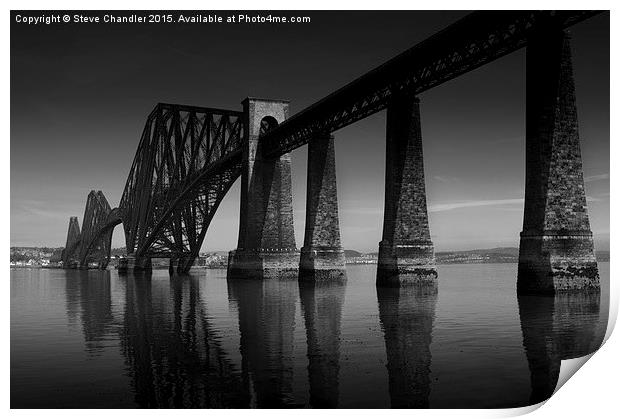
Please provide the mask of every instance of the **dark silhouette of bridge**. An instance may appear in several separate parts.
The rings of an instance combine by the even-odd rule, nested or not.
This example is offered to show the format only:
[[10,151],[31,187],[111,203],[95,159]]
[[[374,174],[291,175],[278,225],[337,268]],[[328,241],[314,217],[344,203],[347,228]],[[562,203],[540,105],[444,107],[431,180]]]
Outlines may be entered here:
[[[196,258],[218,205],[237,178],[241,177],[240,224],[238,246],[229,256],[229,276],[251,277],[290,276],[315,279],[337,279],[345,277],[344,256],[339,233],[333,132],[387,108],[386,192],[383,237],[379,246],[378,285],[420,284],[436,287],[437,275],[427,215],[420,120],[420,103],[416,95],[527,46],[526,189],[524,226],[521,236],[518,289],[520,293],[543,292],[600,287],[585,198],[568,27],[597,14],[590,11],[476,11],[289,118],[287,101],[246,98],[241,111],[159,103],[149,115],[118,207],[112,209],[101,191],[89,193],[81,233],[76,216],[71,218],[63,261],[65,266],[82,267],[108,265],[113,227],[123,223],[128,257],[120,270],[149,270],[151,258],[171,258],[171,270],[187,273]],[[309,144],[306,225],[303,248],[297,250],[293,228],[290,151]]]

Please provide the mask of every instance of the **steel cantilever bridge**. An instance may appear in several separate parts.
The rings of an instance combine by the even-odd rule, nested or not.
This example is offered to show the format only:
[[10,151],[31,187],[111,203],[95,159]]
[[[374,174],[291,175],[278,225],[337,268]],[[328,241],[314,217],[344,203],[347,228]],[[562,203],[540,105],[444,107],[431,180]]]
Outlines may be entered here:
[[[222,199],[242,172],[244,143],[249,135],[248,129],[249,117],[244,111],[238,111],[159,103],[149,115],[118,208],[112,208],[101,192],[91,191],[88,197],[81,233],[76,217],[71,218],[63,260],[65,266],[86,266],[94,264],[104,267],[108,264],[113,227],[123,223],[127,252],[137,258],[166,257],[177,262],[179,272],[186,272],[192,265],[199,252],[211,221]],[[565,28],[595,15],[590,11],[507,11],[503,12],[474,12],[289,118],[274,128],[265,126],[261,134],[264,157],[274,159],[311,141],[318,136],[328,134],[384,109],[394,97],[403,94],[414,96],[526,46],[533,33],[543,27]]]

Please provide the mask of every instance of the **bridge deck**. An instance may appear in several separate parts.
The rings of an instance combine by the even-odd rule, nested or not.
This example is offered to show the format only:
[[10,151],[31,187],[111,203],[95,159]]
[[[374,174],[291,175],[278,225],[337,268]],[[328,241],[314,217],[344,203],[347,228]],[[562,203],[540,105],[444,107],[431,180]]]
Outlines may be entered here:
[[595,11],[482,11],[472,13],[324,98],[293,116],[265,136],[264,141],[266,155],[277,157],[307,143],[319,132],[332,132],[384,109],[393,95],[399,93],[418,94],[526,46],[529,33],[537,26],[565,28],[599,13]]

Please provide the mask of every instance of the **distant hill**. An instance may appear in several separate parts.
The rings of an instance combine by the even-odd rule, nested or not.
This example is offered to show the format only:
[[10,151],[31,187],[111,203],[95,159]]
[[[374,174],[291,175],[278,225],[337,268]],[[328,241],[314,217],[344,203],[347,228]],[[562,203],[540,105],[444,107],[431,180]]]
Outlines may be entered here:
[[[463,263],[514,263],[518,262],[519,249],[515,247],[496,247],[498,248],[435,252],[436,259],[438,264]],[[63,248],[43,247],[11,247],[11,259],[20,260],[29,258],[35,253],[45,253],[50,255],[50,259],[59,260]],[[377,258],[378,252],[364,253],[350,249],[344,250],[346,259],[365,257],[370,259]],[[610,262],[610,250],[598,250],[596,253],[598,262]],[[124,247],[111,249],[111,256],[119,255],[124,255],[126,252]],[[228,257],[229,251],[208,251],[207,254],[216,254],[222,257]]]
[[[496,247],[498,248],[484,249],[463,250],[455,251],[441,251],[435,253],[437,264],[479,263],[518,263],[519,249],[516,247]],[[608,251],[596,251],[598,262],[608,262],[610,257]],[[353,250],[346,250],[345,254],[347,258],[358,257],[363,254]],[[366,253],[367,257],[377,258],[377,252]]]
[[[228,255],[230,251],[206,251],[203,253],[207,254],[214,254],[219,256],[228,257]],[[203,252],[201,252],[202,255]]]
[[518,257],[519,249],[515,247],[496,247],[498,248],[484,249],[463,250],[455,251],[450,251],[436,252],[436,256],[443,255],[463,254],[466,255],[478,254],[497,255],[503,255],[507,256]]
[[[345,257],[350,258],[355,257],[359,257],[363,254],[362,253],[355,250],[350,250],[346,249],[348,250],[344,250],[345,254]],[[214,254],[216,254],[222,256],[228,256],[229,251],[209,251],[205,253]]]
[[[507,257],[509,256],[518,259],[519,249],[515,247],[497,247],[499,248],[485,249],[478,249],[462,251],[454,251],[436,252],[436,256],[452,255],[457,254],[465,254],[470,255],[474,254],[481,255],[483,254],[488,255],[502,255]],[[597,260],[600,262],[608,262],[610,259],[610,251],[605,250],[596,251]]]
[[501,248],[467,250],[459,251],[453,251],[435,252],[436,260],[438,264],[476,263],[518,263],[518,248],[510,247],[499,247]]
[[345,256],[347,258],[359,257],[363,254],[359,252],[354,250],[350,250],[346,249],[348,250],[344,250]]
[[435,252],[436,259],[438,264],[463,263],[514,263],[518,262],[518,258],[519,252],[518,248],[512,247],[497,247],[499,248],[466,250],[460,251],[455,251]]

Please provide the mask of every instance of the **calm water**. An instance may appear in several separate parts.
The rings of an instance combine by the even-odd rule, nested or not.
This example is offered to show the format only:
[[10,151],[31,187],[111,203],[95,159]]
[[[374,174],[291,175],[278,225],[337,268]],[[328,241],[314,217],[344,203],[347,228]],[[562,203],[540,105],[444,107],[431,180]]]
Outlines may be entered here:
[[11,270],[11,408],[125,407],[516,407],[547,398],[555,387],[561,359],[582,356],[598,348],[606,330],[608,306],[609,263],[599,263],[603,288],[602,294],[555,297],[516,298],[516,264],[455,265],[439,266],[439,293],[374,288],[376,266],[348,266],[347,285],[301,286],[295,281],[227,281],[225,270],[211,270],[188,277],[169,277],[167,271],[154,271],[152,276],[118,276],[115,271]]

